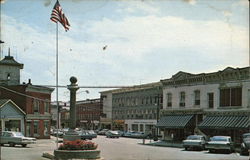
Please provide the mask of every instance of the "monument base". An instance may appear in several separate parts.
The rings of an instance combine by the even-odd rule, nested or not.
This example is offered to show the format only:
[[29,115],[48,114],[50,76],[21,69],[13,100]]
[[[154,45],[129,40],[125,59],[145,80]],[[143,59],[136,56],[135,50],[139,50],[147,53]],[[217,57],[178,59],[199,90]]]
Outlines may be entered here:
[[68,133],[67,131],[63,137],[63,141],[74,141],[80,139],[81,139],[81,137],[77,132],[73,130],[69,130]]
[[55,160],[63,160],[78,159],[82,160],[89,159],[100,159],[100,150],[54,150],[54,154]]

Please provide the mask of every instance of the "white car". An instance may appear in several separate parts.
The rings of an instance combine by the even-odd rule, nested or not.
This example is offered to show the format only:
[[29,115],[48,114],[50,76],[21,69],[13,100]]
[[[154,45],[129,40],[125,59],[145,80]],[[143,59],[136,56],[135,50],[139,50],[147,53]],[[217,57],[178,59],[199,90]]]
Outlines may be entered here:
[[201,135],[192,135],[188,136],[186,140],[183,140],[183,147],[186,149],[184,150],[188,150],[190,148],[192,149],[197,148],[203,150],[205,149],[206,140],[205,136]]
[[214,152],[218,150],[226,150],[230,152],[233,152],[234,150],[234,143],[232,141],[230,136],[215,136],[209,139],[211,140],[206,144],[205,148],[209,150],[209,152]]
[[0,139],[0,143],[1,145],[8,144],[13,147],[16,145],[22,145],[24,147],[28,146],[26,145],[28,144],[32,144],[36,143],[36,138],[26,137],[20,132],[4,131],[2,133],[1,131]]

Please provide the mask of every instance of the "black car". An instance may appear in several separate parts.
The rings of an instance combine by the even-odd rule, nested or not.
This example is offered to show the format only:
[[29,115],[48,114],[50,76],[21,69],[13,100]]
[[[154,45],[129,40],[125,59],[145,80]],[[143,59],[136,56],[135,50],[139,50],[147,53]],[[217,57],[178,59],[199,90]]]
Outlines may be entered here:
[[241,153],[240,151],[241,155],[248,155],[249,152],[248,151],[250,148],[250,133],[246,133],[242,135],[243,141],[241,144]]

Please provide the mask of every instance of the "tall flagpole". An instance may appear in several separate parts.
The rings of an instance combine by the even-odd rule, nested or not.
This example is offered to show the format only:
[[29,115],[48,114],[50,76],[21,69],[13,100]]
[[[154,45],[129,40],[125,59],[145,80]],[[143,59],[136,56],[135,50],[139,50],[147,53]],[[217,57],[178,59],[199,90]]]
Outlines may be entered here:
[[58,138],[59,122],[59,108],[58,93],[58,23],[56,23],[56,95],[57,111],[57,132],[56,145],[57,150],[58,148]]

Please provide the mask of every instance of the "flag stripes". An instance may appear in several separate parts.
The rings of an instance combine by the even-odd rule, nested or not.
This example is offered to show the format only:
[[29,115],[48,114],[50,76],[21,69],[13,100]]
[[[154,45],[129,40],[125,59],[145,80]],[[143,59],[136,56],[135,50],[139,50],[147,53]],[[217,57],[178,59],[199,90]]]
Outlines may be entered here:
[[65,31],[69,30],[70,25],[68,20],[64,14],[61,7],[59,3],[59,2],[58,0],[55,4],[51,14],[51,19],[50,17],[51,21],[52,21],[56,23],[59,21],[63,26],[65,29]]

